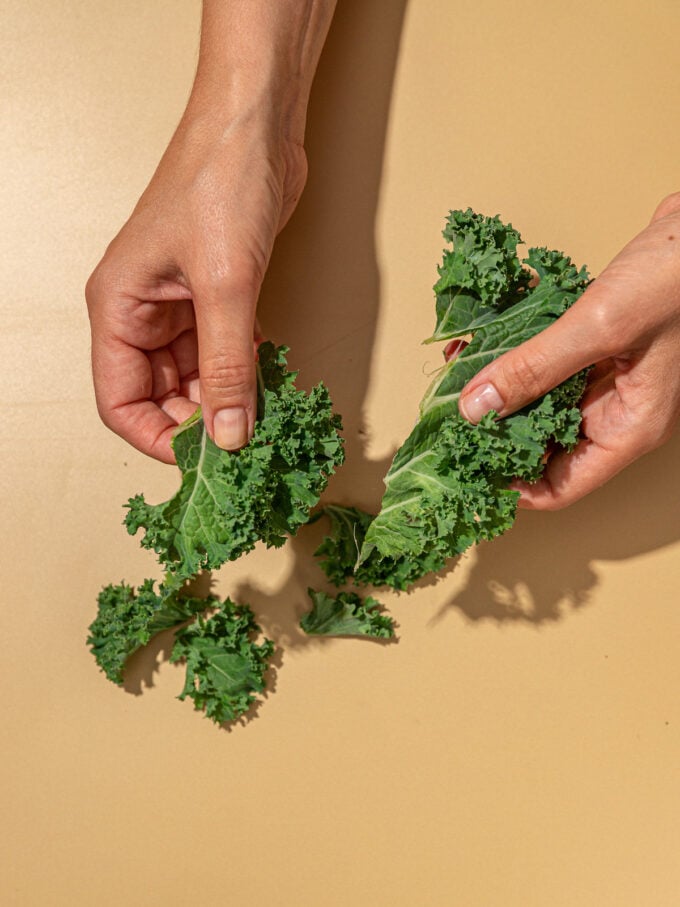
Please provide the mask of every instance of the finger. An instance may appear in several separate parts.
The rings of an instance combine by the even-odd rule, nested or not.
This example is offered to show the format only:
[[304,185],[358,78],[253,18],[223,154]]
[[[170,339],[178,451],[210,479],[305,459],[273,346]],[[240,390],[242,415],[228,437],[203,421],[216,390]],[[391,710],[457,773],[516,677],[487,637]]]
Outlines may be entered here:
[[[152,400],[159,408],[173,420],[175,427],[190,417],[195,412],[198,401],[191,398],[191,392],[198,383],[198,378],[194,382],[181,380],[178,365],[173,354],[172,347],[148,353],[153,379]],[[176,350],[181,354],[181,349],[174,345]]]
[[157,348],[169,343],[193,323],[193,307],[190,301],[140,302],[127,296],[120,297],[94,284],[88,299],[92,330],[92,367],[97,407],[103,422],[137,449],[163,462],[174,463],[175,459],[169,443],[177,425],[171,414],[162,411],[151,399],[154,393],[160,396],[172,390],[175,384],[167,352]]
[[168,347],[176,364],[180,384],[179,389],[182,395],[199,402],[200,398],[198,387],[199,383],[198,378],[199,374],[198,367],[198,353],[195,328],[182,334],[174,341]]
[[558,453],[549,460],[544,476],[535,483],[515,482],[510,486],[521,493],[519,504],[521,508],[537,510],[556,510],[566,507],[582,498],[602,485],[636,459],[639,454],[628,447],[612,449],[608,449],[585,437],[571,453],[563,452]]
[[168,348],[147,352],[152,374],[152,390],[150,395],[152,400],[159,402],[165,398],[179,393],[180,379],[176,362],[171,352]]
[[501,416],[509,415],[541,396],[580,370],[615,354],[612,345],[613,330],[601,327],[610,307],[605,285],[598,283],[592,285],[572,307],[550,326],[529,340],[498,358],[479,372],[463,389],[459,402],[459,410],[463,417],[476,424],[488,411],[494,410]]
[[613,369],[589,387],[582,404],[583,417],[582,428],[585,436],[571,453],[560,451],[549,459],[542,479],[533,484],[516,482],[512,487],[521,492],[519,506],[531,509],[552,510],[568,506],[602,485],[642,455],[661,445],[671,434],[678,417],[678,401],[680,396],[676,374],[663,375],[656,388],[665,388],[669,394],[657,393],[650,398],[643,378],[642,392],[638,393],[638,385],[633,383],[631,392],[626,387],[626,376],[618,377]]
[[175,458],[170,445],[171,437],[177,426],[177,422],[150,400],[153,384],[153,373],[150,361],[145,353],[116,338],[99,335],[93,340],[92,360],[97,407],[103,422],[141,452],[167,463],[175,463]]
[[179,394],[175,396],[168,397],[159,404],[159,408],[171,418],[175,424],[174,427],[176,429],[178,425],[190,418],[195,412],[197,408],[197,402],[184,395]]
[[256,388],[254,342],[254,325],[256,305],[260,281],[248,273],[245,278],[236,279],[230,278],[209,286],[193,285],[198,343],[200,394],[204,420],[208,432],[218,446],[228,450],[236,450],[248,443],[253,433],[256,411]]

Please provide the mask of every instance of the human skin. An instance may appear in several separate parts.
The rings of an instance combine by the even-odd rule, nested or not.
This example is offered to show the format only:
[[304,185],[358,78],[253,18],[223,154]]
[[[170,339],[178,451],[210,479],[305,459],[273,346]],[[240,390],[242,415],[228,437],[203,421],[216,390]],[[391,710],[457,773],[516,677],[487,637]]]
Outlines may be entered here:
[[333,0],[204,0],[199,60],[194,84],[184,115],[152,179],[125,225],[114,239],[87,283],[86,294],[92,334],[92,364],[97,406],[104,423],[139,450],[167,463],[175,462],[170,443],[174,429],[200,405],[208,433],[224,449],[239,449],[252,437],[256,408],[255,348],[260,337],[256,325],[256,304],[275,238],[291,216],[306,182],[307,168],[304,143],[306,112],[312,81],[335,6]]
[[560,452],[549,458],[543,478],[533,484],[517,482],[512,486],[521,492],[520,507],[538,510],[560,509],[591,493],[640,456],[662,444],[671,436],[680,416],[680,192],[668,196],[658,206],[649,225],[623,248],[575,304],[547,329],[485,367],[464,387],[459,400],[459,413],[473,423],[493,408],[502,417],[517,411],[584,367],[594,366],[582,404],[582,438],[572,453]]

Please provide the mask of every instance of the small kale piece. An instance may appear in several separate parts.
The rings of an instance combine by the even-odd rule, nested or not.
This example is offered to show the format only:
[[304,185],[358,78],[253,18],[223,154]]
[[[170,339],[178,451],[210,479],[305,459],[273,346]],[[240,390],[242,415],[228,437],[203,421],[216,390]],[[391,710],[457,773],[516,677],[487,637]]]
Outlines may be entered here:
[[234,720],[247,711],[256,698],[253,694],[262,692],[265,687],[264,675],[274,650],[274,643],[266,638],[260,645],[251,640],[261,632],[251,610],[247,605],[237,605],[227,598],[215,614],[207,619],[201,617],[178,633],[170,658],[171,663],[186,660],[186,681],[179,699],[192,698],[197,710],[205,710],[206,716],[218,724]]
[[259,416],[252,441],[238,453],[220,450],[209,437],[198,413],[181,426],[172,442],[182,477],[180,489],[170,501],[150,506],[141,494],[129,500],[126,525],[131,535],[144,528],[142,546],[154,550],[167,571],[166,584],[175,588],[203,569],[213,569],[250,551],[260,539],[269,547],[282,545],[287,537],[305,523],[335,468],[342,463],[344,456],[340,418],[333,413],[327,389],[321,383],[308,394],[295,388],[296,373],[286,371],[285,348],[266,343],[259,346]]
[[417,559],[403,555],[393,557],[381,555],[377,550],[372,551],[365,560],[359,563],[359,558],[367,531],[376,516],[357,508],[331,504],[325,506],[319,515],[327,515],[331,523],[330,535],[326,536],[314,553],[320,560],[320,565],[329,580],[338,587],[351,580],[358,585],[383,586],[405,590],[426,573],[439,571],[445,564],[445,558],[435,550],[421,554]]
[[326,536],[313,554],[319,559],[321,568],[332,584],[340,586],[353,576],[367,529],[375,516],[357,508],[331,504],[324,507],[321,513],[330,519],[331,527],[330,535]]
[[380,512],[367,529],[355,574],[374,562],[376,574],[384,562],[390,568],[404,558],[410,567],[409,581],[444,565],[446,559],[461,553],[477,542],[497,536],[513,525],[519,495],[507,487],[515,477],[534,482],[543,473],[546,448],[556,444],[570,451],[577,442],[581,417],[578,405],[585,388],[587,372],[577,374],[519,412],[499,421],[492,412],[474,426],[457,412],[457,402],[464,385],[487,364],[549,326],[582,294],[590,281],[585,269],[578,270],[564,253],[532,248],[524,262],[538,272],[539,284],[529,287],[529,274],[515,254],[520,235],[494,218],[484,218],[469,211],[451,213],[444,236],[454,242],[454,252],[445,252],[437,293],[437,325],[432,339],[442,340],[471,333],[473,338],[464,351],[440,370],[421,403],[420,417],[409,437],[397,452],[385,480],[386,487]]
[[161,585],[158,593],[154,590],[155,581],[147,578],[137,589],[124,583],[106,586],[98,596],[98,615],[90,626],[87,641],[99,666],[110,680],[119,685],[123,683],[123,671],[126,660],[133,652],[147,644],[155,634],[178,625],[212,605],[213,598],[197,598],[170,593]]
[[366,636],[374,638],[392,638],[394,634],[394,623],[391,617],[381,614],[382,605],[370,596],[363,600],[357,593],[341,592],[334,598],[325,593],[309,589],[308,593],[313,603],[312,609],[303,616],[300,622],[301,627],[307,634],[331,636]]

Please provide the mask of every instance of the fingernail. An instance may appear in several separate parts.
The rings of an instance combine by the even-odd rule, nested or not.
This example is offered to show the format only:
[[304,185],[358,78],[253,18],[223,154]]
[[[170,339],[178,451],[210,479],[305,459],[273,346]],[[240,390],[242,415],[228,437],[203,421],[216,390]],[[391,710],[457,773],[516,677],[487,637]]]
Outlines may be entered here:
[[463,416],[469,421],[473,423],[479,422],[485,414],[492,410],[500,412],[504,405],[499,393],[492,384],[486,384],[480,386],[460,400],[459,408]]
[[245,409],[238,407],[227,407],[215,413],[213,427],[215,443],[221,448],[227,450],[238,450],[249,442],[247,415]]

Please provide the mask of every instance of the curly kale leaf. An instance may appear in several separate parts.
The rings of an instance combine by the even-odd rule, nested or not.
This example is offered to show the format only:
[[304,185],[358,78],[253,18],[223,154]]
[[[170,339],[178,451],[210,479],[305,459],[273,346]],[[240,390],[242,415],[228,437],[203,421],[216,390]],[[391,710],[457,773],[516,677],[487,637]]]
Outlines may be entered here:
[[519,233],[510,225],[503,224],[498,216],[486,217],[469,210],[450,212],[443,234],[446,240],[452,243],[452,248],[444,251],[442,265],[438,267],[439,279],[435,286],[437,323],[433,336],[425,342],[439,341],[472,331],[515,301],[518,295],[526,290],[531,277],[517,257],[516,249],[521,240]]
[[367,529],[375,516],[357,508],[331,504],[324,506],[322,513],[330,519],[331,527],[330,535],[326,536],[313,554],[320,560],[320,566],[327,577],[335,586],[340,586],[353,576]]
[[197,710],[205,710],[205,715],[218,724],[234,720],[247,711],[256,698],[254,694],[262,692],[265,687],[264,677],[274,650],[274,643],[267,639],[258,645],[253,640],[261,631],[250,608],[245,605],[237,605],[227,598],[215,614],[206,620],[201,617],[178,633],[170,658],[171,662],[186,661],[186,681],[179,699],[191,698]]
[[286,371],[285,348],[266,343],[260,345],[258,371],[260,393],[259,416],[252,441],[238,453],[220,450],[209,437],[198,413],[181,426],[172,442],[182,477],[180,489],[170,501],[150,506],[141,494],[130,500],[125,523],[131,535],[143,527],[142,547],[153,549],[168,572],[166,583],[175,587],[203,569],[213,569],[250,551],[260,539],[269,547],[278,546],[308,520],[310,509],[315,506],[332,472],[344,459],[339,417],[333,413],[327,389],[321,383],[308,394],[295,388],[296,373]]
[[417,560],[404,556],[386,557],[375,550],[360,564],[359,559],[367,531],[375,516],[357,508],[331,504],[324,507],[320,514],[328,516],[331,523],[330,534],[323,539],[315,554],[320,560],[320,565],[330,582],[339,587],[351,580],[358,585],[383,586],[405,590],[426,573],[439,571],[445,565],[445,559],[435,550],[423,553]]
[[124,583],[106,586],[100,593],[98,599],[98,615],[90,626],[87,641],[100,668],[113,683],[122,684],[124,663],[132,653],[147,644],[155,634],[178,625],[212,605],[213,598],[197,598],[171,593],[161,585],[157,593],[154,588],[155,581],[147,578],[137,589]]
[[341,592],[334,598],[324,593],[309,589],[308,593],[313,603],[312,609],[303,616],[300,622],[301,627],[307,634],[333,636],[366,636],[374,638],[392,638],[394,634],[394,623],[392,618],[381,613],[382,605],[370,596],[363,600],[356,593]]
[[[464,385],[484,366],[552,324],[584,291],[589,281],[585,269],[578,270],[563,253],[532,248],[524,262],[536,270],[540,279],[536,286],[528,287],[527,271],[510,260],[521,237],[510,228],[502,229],[498,218],[482,218],[469,212],[452,212],[445,235],[474,256],[469,268],[454,253],[446,253],[442,278],[451,297],[448,308],[438,304],[435,340],[473,333],[472,340],[461,354],[442,368],[422,400],[419,421],[395,456],[386,478],[381,510],[367,529],[356,573],[372,562],[405,558],[412,567],[411,575],[422,576],[475,543],[504,533],[514,522],[518,494],[507,487],[515,477],[534,482],[542,474],[546,449],[553,444],[571,450],[577,442],[581,416],[577,405],[585,388],[586,372],[579,373],[517,413],[499,421],[491,412],[477,426],[464,421],[457,411],[457,400]],[[490,269],[499,268],[500,279],[493,281]],[[447,264],[447,257],[452,254],[457,265]]]

